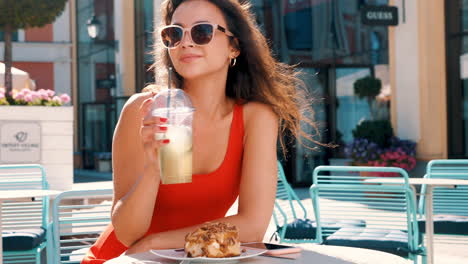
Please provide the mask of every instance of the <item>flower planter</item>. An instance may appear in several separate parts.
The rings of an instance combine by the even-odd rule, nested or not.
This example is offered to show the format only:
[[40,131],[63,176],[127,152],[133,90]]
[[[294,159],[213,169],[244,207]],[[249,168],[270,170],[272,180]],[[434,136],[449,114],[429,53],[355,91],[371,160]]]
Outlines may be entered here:
[[67,190],[72,188],[73,180],[73,106],[67,106],[54,107],[46,106],[0,106],[0,164],[25,163],[37,163],[43,165],[46,171],[47,179],[51,189],[60,190]]

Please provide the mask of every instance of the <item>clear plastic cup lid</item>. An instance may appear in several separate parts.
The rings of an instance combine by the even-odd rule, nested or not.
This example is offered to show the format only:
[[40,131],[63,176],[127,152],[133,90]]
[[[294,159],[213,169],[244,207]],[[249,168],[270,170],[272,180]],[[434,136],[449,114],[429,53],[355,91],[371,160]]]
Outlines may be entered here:
[[162,90],[157,93],[153,99],[152,112],[157,112],[162,111],[166,111],[168,110],[173,113],[182,112],[193,112],[194,110],[193,105],[190,98],[183,90],[177,88],[168,89]]

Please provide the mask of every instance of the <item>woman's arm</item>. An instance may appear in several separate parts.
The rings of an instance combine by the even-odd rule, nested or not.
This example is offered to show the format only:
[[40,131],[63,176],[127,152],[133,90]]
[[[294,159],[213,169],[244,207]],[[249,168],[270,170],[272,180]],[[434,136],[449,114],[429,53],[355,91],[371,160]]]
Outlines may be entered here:
[[[153,123],[143,120],[151,103],[149,93],[132,96],[126,104],[123,109],[115,130],[112,149],[114,193],[112,212],[112,223],[114,227],[116,235],[120,242],[127,246],[131,246],[136,241],[140,239],[147,231],[150,226],[160,181],[158,164],[153,146],[146,146],[148,141],[150,144],[158,126]],[[145,152],[147,147],[151,149],[152,156],[148,156]],[[148,125],[144,125],[145,121]],[[151,138],[143,138],[146,136]]]
[[[278,118],[271,108],[265,105],[258,103],[250,103],[244,106],[244,119],[245,127],[244,150],[241,185],[240,183],[239,206],[238,214],[211,221],[214,222],[227,222],[236,225],[239,229],[240,240],[243,242],[262,241],[271,218],[276,193],[277,173],[277,159],[276,154],[278,123]],[[183,247],[186,234],[193,231],[201,225],[184,228],[160,233],[149,236],[141,240],[126,252],[129,254],[146,251],[150,249],[177,248]]]

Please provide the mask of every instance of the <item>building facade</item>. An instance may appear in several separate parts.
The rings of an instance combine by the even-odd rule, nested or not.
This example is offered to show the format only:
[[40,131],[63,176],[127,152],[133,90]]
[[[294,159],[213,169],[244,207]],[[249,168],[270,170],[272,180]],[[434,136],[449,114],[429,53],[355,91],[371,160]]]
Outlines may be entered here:
[[[55,90],[59,93],[66,93],[70,94],[71,90],[72,69],[71,46],[70,23],[70,4],[67,4],[61,16],[53,23],[40,28],[34,28],[23,30],[19,30],[13,34],[13,66],[29,73],[31,78],[35,81],[36,87],[46,89],[51,89]],[[3,38],[3,34],[0,30],[0,60],[3,60],[4,45]]]
[[[468,11],[468,0],[421,0],[409,1],[385,0],[251,0],[258,24],[269,40],[275,56],[282,62],[296,64],[311,96],[310,103],[314,110],[314,117],[319,127],[320,137],[315,138],[325,143],[334,142],[342,146],[352,141],[352,131],[360,121],[370,117],[369,107],[364,99],[360,99],[354,94],[353,83],[358,79],[369,75],[381,78],[383,87],[377,107],[382,118],[391,119],[396,136],[417,141],[417,159],[426,160],[438,158],[468,158],[467,113],[465,96],[468,67],[465,45]],[[154,74],[148,70],[153,61],[153,33],[158,25],[160,0],[70,0],[65,11],[57,21],[42,28],[16,32],[14,47],[14,66],[29,72],[39,88],[49,88],[72,94],[76,112],[75,147],[78,167],[87,170],[100,170],[100,159],[108,159],[106,153],[111,151],[112,133],[120,111],[127,98],[155,80]],[[311,170],[319,165],[332,163],[343,157],[343,148],[321,148],[317,151],[308,149],[317,145],[304,146],[293,141],[288,147],[288,157],[279,156],[284,162],[289,179],[294,184],[311,184]],[[398,24],[394,26],[367,25],[362,22],[362,9],[367,6],[396,6],[398,10]],[[97,20],[100,30],[96,38],[90,38],[87,27],[93,17]],[[303,125],[303,130],[313,132],[312,128]],[[0,59],[4,49],[0,41]]]

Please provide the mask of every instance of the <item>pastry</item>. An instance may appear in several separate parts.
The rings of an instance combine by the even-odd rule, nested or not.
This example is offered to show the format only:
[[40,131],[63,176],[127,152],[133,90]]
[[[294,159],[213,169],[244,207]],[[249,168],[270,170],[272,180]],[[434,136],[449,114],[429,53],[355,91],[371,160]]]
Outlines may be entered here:
[[239,256],[241,253],[238,229],[236,226],[226,223],[206,223],[195,231],[186,235],[185,240],[185,251],[188,257],[200,257],[221,258]]

